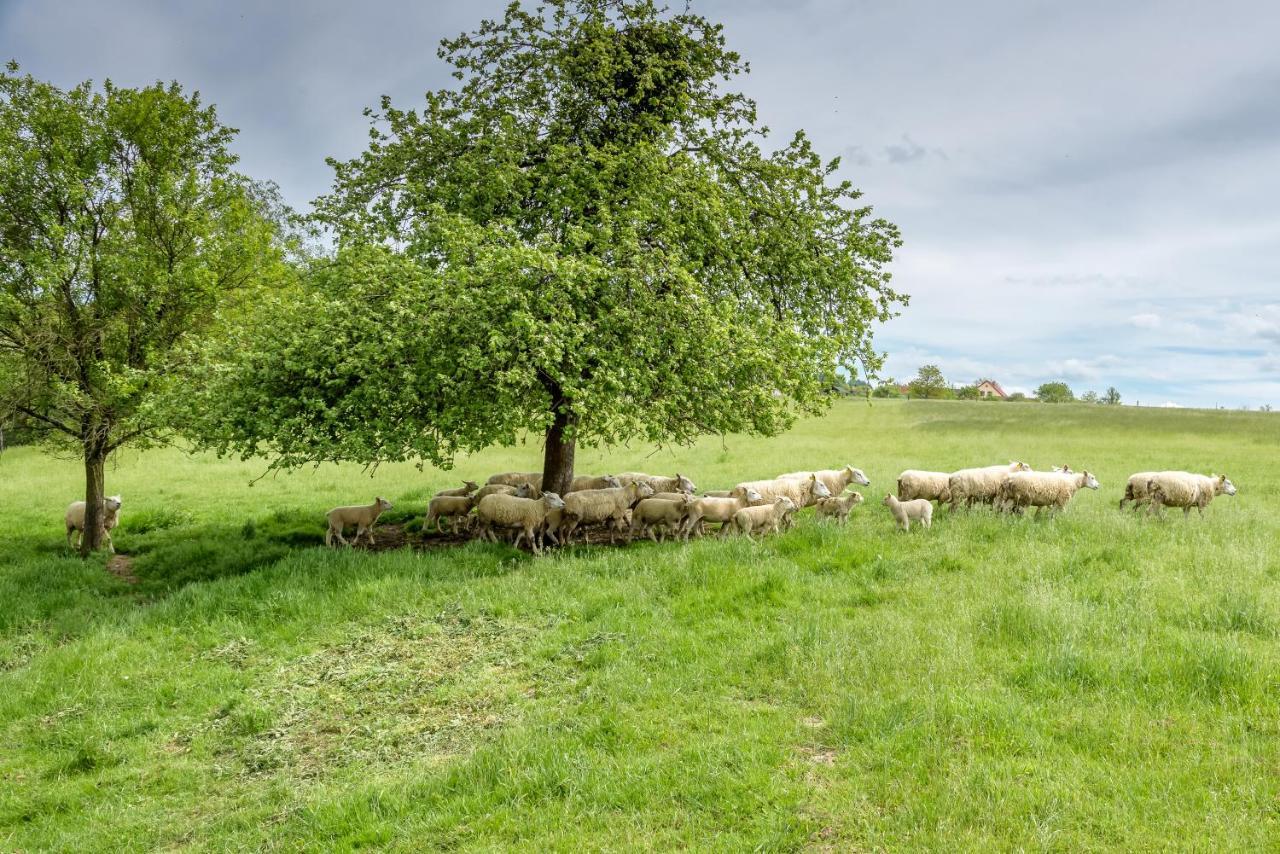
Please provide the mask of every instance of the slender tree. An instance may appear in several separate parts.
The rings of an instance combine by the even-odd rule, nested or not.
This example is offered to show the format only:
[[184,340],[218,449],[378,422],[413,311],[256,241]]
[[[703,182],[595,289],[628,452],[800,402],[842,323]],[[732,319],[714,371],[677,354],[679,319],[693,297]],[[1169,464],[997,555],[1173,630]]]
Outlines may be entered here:
[[372,117],[372,143],[360,158],[336,163],[334,189],[317,203],[318,218],[336,234],[337,255],[310,275],[310,293],[301,300],[270,306],[260,325],[212,353],[202,382],[203,440],[220,450],[271,454],[277,466],[329,460],[423,459],[448,466],[456,453],[541,433],[545,487],[564,490],[572,478],[575,447],[637,438],[660,444],[689,442],[700,434],[739,431],[775,434],[800,413],[821,411],[836,367],[878,367],[869,329],[906,299],[891,289],[886,266],[900,238],[894,225],[874,217],[848,182],[837,179],[838,161],[822,162],[802,132],[769,153],[751,100],[719,88],[746,66],[726,45],[720,27],[692,13],[670,13],[645,0],[550,0],[531,10],[513,2],[503,17],[441,44],[439,54],[454,70],[457,88],[429,92],[419,110],[398,108],[385,97]]
[[255,280],[279,258],[272,221],[265,213],[270,194],[233,171],[234,157],[227,148],[234,132],[218,123],[214,110],[175,84],[132,89],[84,84],[65,91],[24,74],[11,62],[0,76],[0,368],[0,412],[17,411],[54,443],[72,447],[85,463],[87,509],[84,552],[97,548],[106,459],[123,444],[154,439],[165,425],[153,402],[175,366],[175,345],[206,323],[219,299]]
[[1107,390],[1102,398],[1102,402],[1107,405],[1119,405],[1121,401],[1121,394],[1114,386],[1110,386]]

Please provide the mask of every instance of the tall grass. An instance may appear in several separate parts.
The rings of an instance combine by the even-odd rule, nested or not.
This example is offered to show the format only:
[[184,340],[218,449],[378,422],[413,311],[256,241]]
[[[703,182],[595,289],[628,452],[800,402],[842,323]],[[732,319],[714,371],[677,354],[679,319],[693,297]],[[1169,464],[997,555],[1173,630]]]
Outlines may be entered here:
[[[639,448],[579,453],[581,471],[682,471],[706,489],[787,470],[855,464],[874,482],[847,528],[820,525],[806,513],[795,531],[757,545],[742,540],[567,550],[539,560],[499,545],[372,554],[319,548],[325,509],[383,494],[397,502],[392,521],[414,518],[435,489],[499,470],[536,468],[537,447],[498,449],[461,462],[456,474],[389,465],[372,473],[331,465],[247,484],[264,466],[160,451],[122,457],[106,484],[125,498],[117,547],[131,556],[136,585],[65,553],[60,516],[81,488],[79,466],[12,448],[0,461],[0,847],[27,850],[334,848],[715,849],[1024,848],[1275,849],[1280,791],[1280,688],[1277,416],[1260,414],[914,401],[846,404],[773,440],[728,437],[673,452]],[[1011,459],[1090,469],[1103,482],[1054,520],[940,513],[932,530],[898,534],[878,500],[903,467],[948,469]],[[1215,501],[1203,518],[1156,520],[1116,508],[1128,472],[1164,467],[1229,473],[1241,494]]]

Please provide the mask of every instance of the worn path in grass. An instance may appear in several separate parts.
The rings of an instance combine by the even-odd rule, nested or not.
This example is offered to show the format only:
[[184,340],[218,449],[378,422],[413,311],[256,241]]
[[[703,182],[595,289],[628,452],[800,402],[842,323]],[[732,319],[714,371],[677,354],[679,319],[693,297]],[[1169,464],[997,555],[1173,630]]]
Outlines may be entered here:
[[[500,545],[372,553],[318,548],[327,508],[385,495],[397,503],[387,522],[412,528],[432,492],[459,479],[536,465],[537,448],[503,449],[461,461],[455,474],[386,465],[373,476],[331,465],[246,485],[263,467],[161,451],[123,457],[107,480],[126,499],[117,540],[137,584],[64,553],[60,516],[79,489],[79,466],[13,448],[0,461],[0,849],[87,850],[339,847],[528,849],[969,847],[1275,849],[1280,786],[1279,419],[1272,415],[973,403],[848,403],[776,440],[730,437],[671,453],[639,449],[581,453],[583,471],[682,471],[706,489],[783,471],[854,463],[874,481],[847,528],[819,525],[806,511],[795,531],[758,545],[743,541],[577,548],[538,560]],[[904,467],[947,469],[1013,458],[1093,470],[1103,482],[1054,520],[939,514],[931,531],[899,535],[877,500]],[[1128,472],[1166,467],[1227,471],[1241,494],[1216,501],[1203,518],[1156,520],[1115,509]]]

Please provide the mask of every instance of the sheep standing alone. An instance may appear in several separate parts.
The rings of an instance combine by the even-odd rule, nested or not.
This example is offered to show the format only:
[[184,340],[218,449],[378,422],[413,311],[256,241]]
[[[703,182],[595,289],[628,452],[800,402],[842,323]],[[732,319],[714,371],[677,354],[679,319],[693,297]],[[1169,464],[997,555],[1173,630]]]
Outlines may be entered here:
[[522,538],[528,541],[535,554],[542,554],[542,532],[548,515],[555,510],[562,510],[565,506],[563,499],[554,492],[544,492],[540,499],[522,498],[510,495],[494,494],[484,497],[476,507],[478,534],[496,542],[495,528],[519,529],[514,544],[517,548]]
[[[630,526],[630,536],[634,539],[637,534],[646,534],[656,542],[668,531],[674,534],[679,533],[695,500],[692,495],[681,493],[680,498],[674,499],[660,498],[656,496],[643,499],[633,508]],[[655,536],[655,528],[659,529]]]
[[655,492],[647,483],[635,482],[628,486],[578,491],[565,496],[563,519],[560,527],[563,532],[562,540],[567,541],[582,524],[612,522],[610,529],[610,543],[615,542],[616,535],[625,518],[625,512],[631,509],[641,500],[652,496]]
[[989,504],[994,502],[1004,476],[1012,472],[1031,471],[1031,467],[1023,462],[1012,461],[1008,464],[958,470],[950,475],[948,483],[952,513],[963,503],[967,508],[977,502]]
[[732,522],[733,529],[751,539],[752,532],[763,533],[776,533],[786,527],[789,519],[798,509],[795,503],[787,496],[779,496],[772,502],[764,505],[742,508],[734,514]]
[[450,519],[450,534],[455,533],[459,526],[467,527],[469,514],[474,504],[472,497],[467,495],[452,495],[438,494],[429,501],[428,512],[422,531],[426,532],[434,522],[437,532],[444,533],[443,523],[445,519]]
[[[102,538],[110,553],[114,554],[114,547],[111,532],[119,523],[119,511],[122,505],[121,495],[117,495],[101,499],[100,527]],[[83,540],[86,505],[85,501],[75,501],[68,506],[65,517],[66,532],[68,547],[78,550]],[[74,547],[72,543],[72,533],[78,533]]]
[[855,491],[849,494],[819,499],[815,506],[815,514],[820,517],[834,518],[841,524],[846,524],[852,509],[864,501],[862,494]]
[[900,501],[891,494],[886,494],[882,502],[890,511],[902,531],[909,531],[911,520],[917,521],[926,528],[930,528],[933,509],[933,505],[927,500],[922,498],[905,501]]
[[919,470],[904,470],[899,476],[897,482],[897,497],[901,500],[925,499],[938,502],[939,506],[951,501],[950,484],[951,473]]
[[764,500],[753,488],[747,487],[739,496],[717,496],[707,495],[694,501],[689,509],[684,528],[684,538],[688,540],[690,533],[696,528],[701,537],[706,522],[721,522],[720,535],[725,537],[737,511],[760,503]]
[[844,468],[837,470],[824,470],[808,472],[793,472],[777,476],[781,479],[795,479],[806,480],[811,476],[815,476],[828,489],[832,496],[837,496],[844,492],[852,482],[867,487],[871,483],[863,471],[847,464]]
[[1054,472],[1019,472],[1007,474],[1000,486],[995,504],[997,508],[1021,514],[1030,506],[1037,507],[1037,516],[1043,508],[1050,508],[1050,512],[1061,512],[1079,489],[1086,488],[1097,490],[1101,484],[1088,470],[1077,473],[1054,470]]
[[340,544],[348,545],[343,535],[345,528],[354,525],[357,529],[353,543],[358,543],[362,534],[366,535],[370,545],[375,544],[372,528],[382,513],[392,508],[392,503],[379,495],[371,505],[346,506],[332,509],[326,515],[328,526],[325,537],[325,545],[330,547],[335,537]]
[[1203,511],[1217,495],[1236,495],[1234,484],[1224,475],[1212,474],[1208,476],[1185,472],[1160,472],[1149,479],[1146,491],[1153,513],[1162,512],[1166,506],[1181,507],[1186,518],[1193,506],[1203,515]]

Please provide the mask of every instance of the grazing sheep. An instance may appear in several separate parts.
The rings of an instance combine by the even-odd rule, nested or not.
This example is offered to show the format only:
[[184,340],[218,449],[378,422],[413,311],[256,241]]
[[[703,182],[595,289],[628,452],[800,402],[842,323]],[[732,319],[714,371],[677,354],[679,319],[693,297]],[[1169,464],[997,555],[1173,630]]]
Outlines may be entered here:
[[951,495],[950,504],[952,513],[963,503],[967,508],[977,502],[989,504],[993,503],[1005,475],[1019,471],[1031,471],[1031,467],[1023,462],[1012,461],[1007,465],[998,465],[979,468],[963,469],[950,474],[948,486]]
[[705,522],[721,522],[720,535],[726,537],[734,516],[741,509],[762,503],[763,499],[755,489],[748,487],[738,496],[719,496],[707,495],[694,501],[688,511],[683,533],[686,540],[695,528],[702,537]]
[[438,491],[434,497],[463,496],[468,496],[479,488],[477,483],[466,479],[462,487]]
[[450,534],[456,533],[460,524],[463,528],[469,527],[469,514],[475,503],[472,497],[468,495],[452,495],[438,494],[430,500],[426,519],[423,526],[423,532],[428,531],[434,522],[437,532],[444,533],[443,524],[444,519],[450,519]]
[[733,497],[742,497],[747,489],[754,489],[765,503],[771,503],[778,497],[788,497],[797,508],[812,506],[818,498],[830,497],[830,491],[822,481],[818,480],[815,473],[810,473],[806,479],[794,478],[782,478],[739,483],[729,494]]
[[939,507],[951,500],[949,473],[918,470],[905,470],[899,476],[897,482],[897,497],[901,500],[925,499],[938,502]]
[[487,484],[516,486],[525,483],[541,489],[542,483],[542,472],[507,472],[493,475],[487,480]]
[[931,502],[923,498],[906,501],[900,501],[891,494],[886,494],[882,502],[888,508],[901,530],[905,532],[909,531],[911,520],[917,521],[926,528],[930,528],[933,509]]
[[795,472],[779,475],[779,479],[807,479],[812,475],[822,482],[830,492],[832,496],[838,496],[852,483],[867,486],[871,483],[862,470],[848,465],[839,470],[823,470],[811,472]]
[[560,528],[564,533],[560,540],[567,542],[580,525],[610,521],[614,524],[610,529],[610,542],[614,543],[625,513],[636,505],[642,499],[652,497],[654,491],[647,483],[634,482],[628,486],[578,491],[564,496],[565,508]]
[[857,490],[845,495],[819,499],[815,506],[815,514],[820,517],[834,518],[841,524],[846,524],[850,513],[858,504],[863,502],[863,496]]
[[392,503],[383,497],[376,497],[373,503],[369,505],[349,506],[334,508],[327,513],[328,527],[325,537],[325,546],[331,546],[334,538],[342,545],[349,545],[343,535],[345,527],[353,525],[357,528],[353,543],[358,543],[362,534],[366,535],[370,546],[375,544],[372,528],[382,513],[392,508]]
[[1101,484],[1088,470],[1077,473],[1070,473],[1056,470],[1052,472],[1017,472],[1006,475],[1000,486],[995,504],[997,508],[1007,510],[1020,515],[1030,506],[1036,507],[1038,516],[1042,508],[1050,508],[1050,512],[1061,512],[1079,489],[1086,488],[1097,490]]
[[[119,511],[122,505],[121,495],[117,495],[101,499],[100,525],[102,537],[110,553],[115,554],[111,532],[119,523]],[[78,550],[83,540],[86,505],[85,501],[75,501],[68,506],[65,516],[66,532],[68,547]],[[72,533],[78,533],[74,546],[72,544]]]
[[637,472],[626,472],[615,476],[621,486],[626,486],[633,482],[645,482],[654,489],[656,493],[682,493],[691,494],[696,491],[696,486],[690,479],[677,472],[674,478],[662,476],[655,476]]
[[574,478],[568,492],[576,492],[614,488],[624,486],[617,478],[611,475],[602,476],[579,476]]
[[787,522],[798,509],[796,505],[788,496],[778,496],[772,503],[740,509],[733,515],[732,524],[734,530],[745,535],[750,539],[753,532],[764,533],[776,533],[788,526]]
[[[630,524],[630,535],[633,540],[638,533],[642,534],[647,533],[655,542],[663,538],[663,534],[667,531],[678,535],[692,505],[696,500],[692,495],[681,493],[680,498],[672,499],[653,497],[642,499],[632,511],[632,518]],[[655,535],[655,528],[659,529]]]
[[517,548],[522,538],[527,540],[535,554],[542,554],[542,534],[548,515],[555,510],[563,510],[565,503],[555,492],[543,492],[541,499],[523,498],[510,495],[492,494],[481,500],[477,507],[477,536],[483,536],[496,543],[495,528],[519,529],[514,544]]
[[1181,507],[1186,517],[1194,506],[1202,516],[1205,507],[1218,495],[1234,496],[1237,492],[1234,484],[1224,475],[1212,474],[1208,476],[1184,472],[1160,472],[1150,478],[1146,490],[1152,513],[1162,513],[1166,506]]

